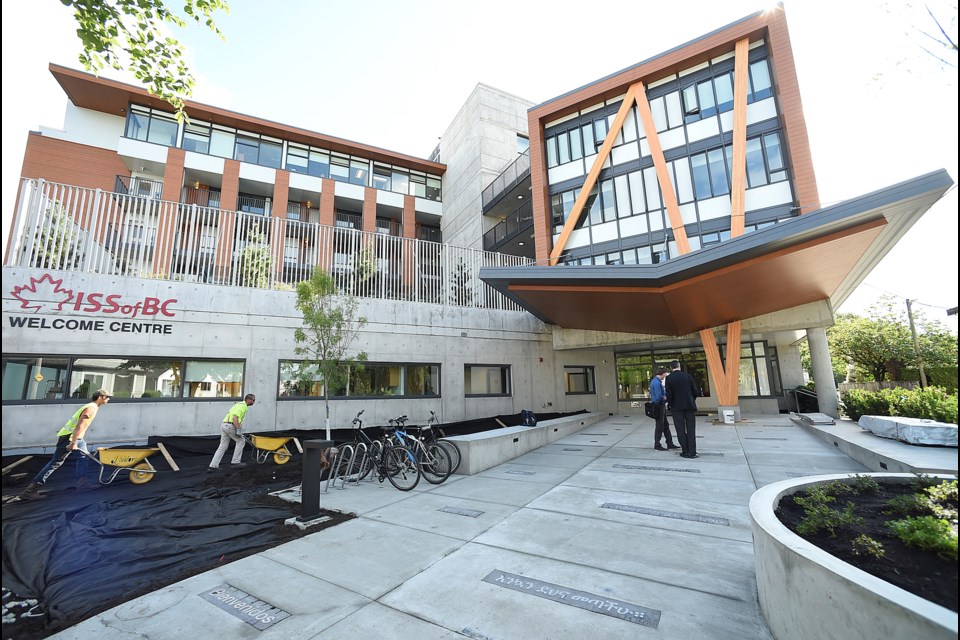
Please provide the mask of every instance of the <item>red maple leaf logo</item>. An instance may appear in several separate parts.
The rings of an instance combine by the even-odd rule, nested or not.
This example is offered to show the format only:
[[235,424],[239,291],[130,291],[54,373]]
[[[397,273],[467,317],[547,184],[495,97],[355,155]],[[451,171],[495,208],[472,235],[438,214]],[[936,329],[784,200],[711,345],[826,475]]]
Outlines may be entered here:
[[60,311],[63,305],[69,302],[74,297],[71,289],[62,288],[62,279],[55,280],[48,274],[44,274],[40,279],[32,278],[29,285],[15,287],[11,294],[15,298],[19,300],[23,309],[31,310],[35,313],[41,311]]

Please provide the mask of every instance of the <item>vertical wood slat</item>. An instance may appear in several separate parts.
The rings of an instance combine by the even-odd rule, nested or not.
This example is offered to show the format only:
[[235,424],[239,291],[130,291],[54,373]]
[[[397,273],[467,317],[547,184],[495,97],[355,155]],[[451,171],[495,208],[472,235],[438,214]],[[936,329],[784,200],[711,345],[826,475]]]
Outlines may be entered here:
[[749,39],[745,38],[736,42],[735,47],[734,78],[734,94],[731,181],[731,239],[744,234],[745,212],[747,105]]

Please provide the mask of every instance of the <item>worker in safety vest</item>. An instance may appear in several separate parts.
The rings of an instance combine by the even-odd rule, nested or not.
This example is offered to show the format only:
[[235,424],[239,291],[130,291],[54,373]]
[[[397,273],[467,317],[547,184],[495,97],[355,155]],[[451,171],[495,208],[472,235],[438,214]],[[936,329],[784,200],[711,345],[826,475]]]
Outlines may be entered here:
[[45,484],[50,475],[59,468],[74,451],[78,450],[82,451],[77,467],[78,488],[82,488],[86,458],[83,454],[90,453],[84,440],[84,435],[96,416],[100,407],[106,404],[111,398],[111,392],[101,388],[93,394],[91,402],[84,405],[73,414],[59,431],[56,448],[51,459],[35,477],[19,497],[24,500],[37,499],[43,497],[40,490]]

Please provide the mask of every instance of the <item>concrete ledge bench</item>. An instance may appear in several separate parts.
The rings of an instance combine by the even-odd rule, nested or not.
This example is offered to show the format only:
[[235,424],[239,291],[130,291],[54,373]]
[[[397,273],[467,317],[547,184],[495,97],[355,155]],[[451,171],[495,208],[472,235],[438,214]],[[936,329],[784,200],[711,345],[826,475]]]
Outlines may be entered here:
[[460,475],[472,475],[506,462],[526,453],[572,434],[607,417],[607,414],[595,413],[580,414],[538,422],[535,427],[517,426],[446,438],[456,443],[461,452],[461,465],[457,472]]

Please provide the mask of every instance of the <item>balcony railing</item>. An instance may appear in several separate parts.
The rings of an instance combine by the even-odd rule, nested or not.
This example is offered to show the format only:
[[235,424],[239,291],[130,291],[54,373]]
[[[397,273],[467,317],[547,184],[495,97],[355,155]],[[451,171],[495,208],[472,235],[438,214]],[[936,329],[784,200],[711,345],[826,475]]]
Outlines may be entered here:
[[237,210],[241,212],[250,213],[265,216],[271,216],[271,199],[265,197],[242,194],[238,195]]
[[484,234],[483,241],[484,250],[495,250],[511,239],[523,232],[529,231],[533,224],[532,202],[526,201],[521,207]]
[[135,178],[123,175],[117,175],[115,182],[115,192],[119,194],[155,199],[162,198],[163,182],[141,178]]
[[416,233],[415,235],[417,239],[426,241],[439,243],[442,242],[442,234],[440,229],[441,228],[417,223],[416,228]]
[[376,233],[397,237],[402,237],[402,224],[396,220],[377,218],[376,221]]
[[482,191],[482,207],[485,212],[487,207],[495,202],[505,193],[509,191],[514,187],[522,180],[529,175],[530,169],[530,162],[529,149],[527,149],[515,160],[489,185]]
[[356,296],[517,311],[521,308],[477,278],[481,266],[519,266],[531,263],[529,259],[377,233],[366,233],[357,228],[335,227],[191,204],[136,198],[121,194],[24,178],[11,237],[7,266],[272,289],[290,290],[320,267],[333,274],[341,289]]
[[194,204],[204,207],[220,208],[221,194],[220,190],[206,187],[183,187],[181,195],[181,203],[188,204]]

